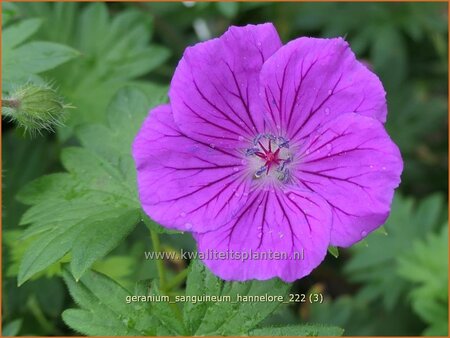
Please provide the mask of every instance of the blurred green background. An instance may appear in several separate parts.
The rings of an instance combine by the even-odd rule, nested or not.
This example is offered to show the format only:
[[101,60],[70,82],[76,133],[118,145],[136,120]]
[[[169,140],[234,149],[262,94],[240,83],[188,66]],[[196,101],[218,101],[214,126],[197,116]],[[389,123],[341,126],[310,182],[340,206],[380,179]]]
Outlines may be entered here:
[[[273,21],[284,43],[299,36],[329,37],[345,36],[359,59],[367,62],[380,77],[387,91],[388,113],[387,129],[401,150],[405,165],[402,182],[394,200],[391,216],[385,226],[354,247],[340,252],[338,258],[331,256],[309,276],[293,284],[293,291],[306,292],[313,290],[322,292],[326,298],[325,304],[284,306],[270,320],[270,324],[286,324],[307,322],[337,325],[345,329],[345,335],[447,335],[448,319],[448,113],[448,12],[446,3],[207,3],[107,3],[107,16],[96,16],[98,8],[91,4],[3,3],[3,27],[28,18],[42,18],[43,23],[31,40],[58,42],[78,50],[82,56],[39,75],[54,82],[59,91],[77,108],[71,111],[67,125],[56,132],[31,138],[5,119],[2,124],[3,184],[3,298],[3,335],[70,335],[74,334],[61,320],[61,311],[74,305],[60,277],[60,266],[55,264],[19,288],[17,284],[17,268],[26,244],[20,238],[23,229],[17,225],[26,207],[15,199],[16,194],[29,181],[44,174],[61,171],[60,152],[64,146],[78,144],[72,133],[79,125],[105,121],[105,106],[119,88],[131,85],[139,87],[150,96],[165,93],[177,63],[188,45],[220,35],[230,26]],[[137,279],[153,277],[156,273],[154,264],[143,259],[142,252],[151,248],[148,231],[142,223],[108,256],[95,264],[95,268],[114,278],[124,285],[132,285]],[[192,249],[195,245],[189,235],[163,235],[162,243],[165,250]],[[189,263],[181,260],[165,263],[173,275]]]

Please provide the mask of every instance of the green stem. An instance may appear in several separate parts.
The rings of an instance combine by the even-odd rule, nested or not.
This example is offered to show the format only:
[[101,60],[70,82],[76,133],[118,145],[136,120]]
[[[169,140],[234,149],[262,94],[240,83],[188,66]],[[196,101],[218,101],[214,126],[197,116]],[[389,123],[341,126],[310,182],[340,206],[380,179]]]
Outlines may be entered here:
[[31,314],[32,313],[39,324],[47,333],[52,332],[54,329],[53,325],[48,321],[39,306],[35,297],[31,297],[29,301],[28,302],[28,306],[30,310]]
[[166,287],[166,291],[170,291],[174,288],[178,286],[184,282],[189,272],[189,270],[190,269],[186,268],[175,276],[168,284]]
[[[157,268],[159,279],[159,288],[163,291],[165,291],[166,287],[165,286],[166,280],[164,262],[162,259],[157,259],[155,263]],[[152,244],[154,252],[161,252],[161,249],[159,237],[158,233],[152,230],[150,230]]]
[[[162,294],[167,294],[166,279],[164,263],[165,262],[161,259],[156,260],[156,265],[158,273],[159,279],[159,288]],[[152,244],[154,252],[161,252],[161,248],[160,241],[158,233],[153,230],[150,230]],[[174,313],[180,321],[183,321],[183,317],[181,312],[177,304],[170,303],[171,308],[173,309]]]

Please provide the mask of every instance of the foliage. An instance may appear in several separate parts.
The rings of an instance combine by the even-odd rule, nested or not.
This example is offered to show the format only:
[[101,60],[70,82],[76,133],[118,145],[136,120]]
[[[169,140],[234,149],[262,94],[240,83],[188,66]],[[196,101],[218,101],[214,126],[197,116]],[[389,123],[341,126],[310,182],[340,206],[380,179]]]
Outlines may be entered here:
[[7,336],[16,336],[18,333],[22,324],[22,320],[18,319],[9,323],[5,326],[3,328],[2,332],[2,336],[6,337]]
[[2,66],[3,70],[2,77],[2,92],[8,95],[2,99],[2,115],[17,123],[23,128],[33,134],[45,130],[52,130],[57,126],[61,126],[65,117],[65,109],[70,107],[59,94],[37,74],[48,71],[76,57],[79,53],[73,49],[61,44],[39,41],[25,42],[34,35],[41,25],[43,20],[35,18],[22,20],[7,27],[2,34]]
[[[89,335],[234,335],[295,335],[315,336],[320,335],[342,335],[342,330],[338,328],[312,325],[254,329],[262,320],[273,312],[279,303],[219,301],[177,303],[176,298],[170,297],[172,303],[157,300],[164,296],[155,282],[143,281],[138,283],[133,294],[104,275],[91,271],[86,273],[77,284],[67,269],[64,274],[64,278],[75,301],[83,309],[68,309],[63,314],[63,319],[71,327],[81,333]],[[219,299],[229,296],[232,300],[236,300],[236,295],[247,296],[267,294],[277,296],[285,296],[290,286],[276,279],[264,282],[259,281],[243,282],[224,282],[214,276],[198,261],[193,261],[188,277],[185,297],[215,296]],[[155,301],[124,302],[127,298],[134,296],[154,297]]]
[[[448,315],[448,221],[447,217],[448,171],[448,106],[447,3],[232,3],[132,3],[24,3],[4,2],[2,6],[2,99],[12,99],[25,87],[50,88],[64,106],[69,102],[75,108],[62,112],[67,118],[64,125],[50,124],[56,134],[41,133],[32,138],[23,132],[26,123],[15,124],[5,117],[2,127],[3,321],[3,335],[66,336],[75,333],[97,335],[332,335],[371,335],[447,335]],[[379,75],[386,89],[389,110],[387,128],[394,141],[399,145],[405,164],[401,185],[394,200],[390,217],[383,227],[352,248],[346,249],[329,247],[327,260],[309,276],[290,285],[277,281],[225,282],[212,275],[200,262],[176,258],[157,261],[145,260],[142,253],[149,249],[178,253],[180,249],[195,250],[191,235],[167,231],[142,213],[137,197],[134,165],[130,153],[131,143],[149,109],[165,101],[168,86],[178,61],[187,46],[220,35],[231,24],[243,24],[273,21],[285,42],[300,36],[345,36],[357,56]],[[325,296],[322,304],[283,304],[263,302],[181,302],[125,303],[126,295],[256,295],[262,294],[285,295],[289,292],[320,292]],[[161,242],[150,242],[150,233]]]
[[353,335],[357,332],[362,335],[411,334],[423,327],[418,321],[413,325],[404,323],[412,323],[414,316],[410,308],[428,325],[424,335],[446,335],[447,329],[448,287],[448,241],[447,226],[440,227],[446,216],[442,195],[435,194],[419,202],[396,195],[391,215],[383,229],[368,236],[364,242],[352,248],[353,254],[344,269],[351,280],[358,282],[361,286],[353,297],[342,296],[332,302],[329,298],[325,306],[317,305],[313,307],[311,319],[347,328],[346,333]]
[[25,240],[32,237],[32,241],[25,252],[19,269],[18,280],[20,285],[36,273],[41,271],[59,260],[70,251],[72,256],[71,261],[71,269],[77,280],[97,260],[113,249],[136,225],[140,217],[140,208],[134,183],[135,177],[134,164],[130,153],[131,141],[147,113],[147,107],[157,105],[161,100],[156,98],[150,103],[143,93],[135,89],[122,89],[111,103],[108,113],[109,125],[90,125],[79,129],[78,136],[83,147],[70,147],[63,150],[61,157],[62,164],[68,172],[44,176],[30,183],[18,196],[20,201],[33,206],[21,218],[20,225],[31,224],[21,237]]
[[[33,4],[21,4],[20,9],[21,14],[30,17],[41,17],[45,22],[38,36],[54,42],[67,44],[80,51],[82,56],[56,72],[50,73],[60,87],[62,92],[71,102],[75,102],[77,109],[71,115],[68,125],[74,126],[88,122],[103,122],[105,117],[104,113],[108,104],[117,90],[127,85],[139,85],[149,93],[153,93],[153,88],[146,84],[134,80],[161,65],[167,58],[169,53],[167,49],[155,44],[148,44],[152,34],[152,18],[134,10],[127,10],[112,18],[105,3],[93,3],[81,9],[80,4],[74,3],[67,4],[59,3],[52,5],[48,3],[35,3]],[[67,129],[62,132],[66,138]]]
[[407,290],[407,282],[398,278],[398,257],[409,251],[414,240],[422,238],[426,234],[435,230],[446,219],[442,195],[434,195],[425,199],[418,205],[411,199],[406,199],[397,194],[394,200],[391,216],[384,226],[385,232],[379,231],[370,235],[364,243],[354,246],[355,253],[349,261],[345,268],[350,280],[364,284],[358,295],[367,301],[381,299],[384,307],[391,310],[402,298]]
[[2,76],[2,91],[10,91],[16,83],[22,83],[27,81],[31,78],[36,78],[38,74],[54,68],[70,60],[78,55],[77,51],[61,44],[46,42],[35,41],[23,43],[38,30],[43,20],[37,18],[20,21],[6,28],[2,35],[2,67],[3,71]]
[[399,267],[398,272],[403,277],[415,285],[409,293],[414,311],[429,325],[423,333],[425,335],[431,335],[448,336],[448,275],[447,271],[448,267],[448,224],[446,224],[439,234],[428,234],[427,238],[414,241],[412,251],[400,257],[398,261]]

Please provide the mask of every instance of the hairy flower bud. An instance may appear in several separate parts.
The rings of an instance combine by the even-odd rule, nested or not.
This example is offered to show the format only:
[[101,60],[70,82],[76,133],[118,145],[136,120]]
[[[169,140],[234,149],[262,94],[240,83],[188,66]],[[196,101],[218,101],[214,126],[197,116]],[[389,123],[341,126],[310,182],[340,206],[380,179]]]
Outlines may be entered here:
[[2,100],[2,114],[17,122],[19,126],[23,127],[27,131],[31,133],[40,132],[44,130],[52,131],[54,127],[62,125],[65,119],[66,115],[65,109],[69,108],[73,108],[71,105],[65,104],[62,97],[57,93],[55,89],[48,85],[38,85],[31,83],[27,83],[12,92],[10,96]]

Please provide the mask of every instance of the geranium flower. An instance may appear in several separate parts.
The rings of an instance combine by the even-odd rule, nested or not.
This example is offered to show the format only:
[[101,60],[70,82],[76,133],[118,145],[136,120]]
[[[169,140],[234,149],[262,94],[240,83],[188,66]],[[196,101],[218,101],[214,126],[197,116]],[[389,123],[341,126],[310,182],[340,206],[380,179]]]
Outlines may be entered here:
[[[277,276],[289,282],[307,275],[324,259],[329,245],[347,247],[359,241],[384,223],[389,213],[394,190],[399,184],[403,165],[399,150],[389,137],[383,125],[387,114],[385,92],[379,78],[356,59],[348,44],[342,38],[322,39],[301,37],[283,46],[273,24],[232,27],[222,36],[187,48],[175,71],[169,91],[170,104],[160,106],[151,111],[137,136],[133,146],[140,200],[146,213],[164,227],[192,232],[205,263],[215,274],[226,280],[270,279]],[[230,253],[273,253],[270,259],[236,259]],[[207,252],[228,253],[221,256],[208,257]]]

